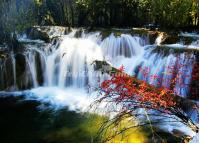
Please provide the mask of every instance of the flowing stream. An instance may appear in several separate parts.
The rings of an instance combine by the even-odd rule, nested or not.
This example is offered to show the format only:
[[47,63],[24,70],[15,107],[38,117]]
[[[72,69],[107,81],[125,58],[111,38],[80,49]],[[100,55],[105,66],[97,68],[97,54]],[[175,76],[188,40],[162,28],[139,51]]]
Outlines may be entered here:
[[[20,39],[20,41],[30,41],[24,45],[26,45],[26,50],[20,55],[23,55],[25,62],[24,61],[25,71],[22,78],[18,76],[17,67],[18,59],[16,53],[10,53],[12,69],[11,67],[12,74],[8,75],[6,65],[3,61],[0,67],[0,83],[7,83],[3,77],[12,77],[13,81],[11,81],[12,91],[8,92],[4,91],[0,92],[1,95],[6,94],[20,95],[27,94],[26,98],[29,99],[34,97],[38,100],[51,103],[57,107],[62,106],[69,106],[69,109],[74,110],[85,110],[94,99],[90,96],[96,92],[89,87],[98,87],[99,83],[109,76],[94,70],[93,62],[97,60],[101,61],[105,60],[114,67],[118,68],[123,65],[126,73],[135,76],[139,79],[147,81],[148,83],[158,87],[162,86],[170,89],[173,77],[178,77],[173,85],[172,90],[177,94],[183,97],[187,97],[189,94],[190,86],[191,82],[192,68],[195,58],[194,54],[187,54],[183,53],[175,54],[171,51],[166,56],[160,53],[154,52],[152,50],[156,48],[156,44],[160,45],[161,37],[158,37],[155,45],[146,45],[146,39],[138,36],[133,36],[129,34],[121,34],[121,36],[110,35],[103,40],[100,32],[87,33],[82,32],[80,37],[76,38],[77,29],[72,31],[72,32],[66,35],[62,35],[60,39],[54,40],[48,44],[24,38]],[[27,87],[25,90],[21,91],[22,86]],[[14,90],[19,90],[16,92],[11,92]],[[36,42],[36,44],[32,44],[31,42]],[[27,86],[23,84],[27,82]],[[7,90],[11,90],[8,87]]]
[[[121,36],[110,35],[104,39],[102,39],[100,32],[86,33],[83,31],[80,37],[76,38],[75,36],[78,31],[77,28],[67,35],[63,35],[58,39],[53,41],[49,44],[44,44],[38,40],[31,40],[23,37],[20,41],[36,42],[36,44],[26,44],[26,48],[27,48],[23,54],[25,61],[25,71],[24,79],[30,85],[25,85],[25,87],[31,85],[29,88],[45,87],[71,88],[75,88],[88,90],[87,87],[97,87],[101,81],[106,77],[98,72],[94,71],[93,62],[97,60],[101,61],[105,60],[114,67],[118,68],[123,65],[126,73],[135,76],[139,79],[144,80],[157,87],[161,87],[162,86],[171,89],[172,79],[177,76],[175,83],[172,88],[176,94],[185,97],[187,97],[189,93],[192,75],[192,68],[195,58],[194,54],[181,53],[177,54],[170,52],[165,57],[163,54],[152,51],[157,47],[154,45],[161,43],[161,34],[156,40],[156,44],[152,45],[146,45],[146,39],[141,37],[135,36],[128,34],[121,34]],[[1,73],[5,73],[7,77],[11,76],[13,80],[11,83],[13,88],[17,89],[21,89],[20,85],[24,84],[24,80],[19,79],[16,72],[16,66],[21,66],[16,64],[16,56],[13,52],[10,54],[12,67],[11,71],[12,75],[7,75],[5,65],[1,64]],[[1,78],[1,82],[4,83],[6,79]]]

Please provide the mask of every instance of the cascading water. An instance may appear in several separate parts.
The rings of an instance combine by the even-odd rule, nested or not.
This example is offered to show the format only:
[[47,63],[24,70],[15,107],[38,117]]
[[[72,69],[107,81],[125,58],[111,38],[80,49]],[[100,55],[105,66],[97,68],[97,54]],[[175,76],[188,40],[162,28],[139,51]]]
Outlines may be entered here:
[[159,34],[155,41],[155,44],[159,46],[160,45],[161,45],[163,37],[163,36],[162,32],[161,34]]
[[[168,89],[172,88],[177,95],[181,95],[181,96],[185,97],[188,95],[189,91],[189,86],[191,82],[192,74],[192,66],[194,62],[194,56],[193,54],[189,55],[181,54],[177,55],[171,54],[169,56],[163,57],[163,56],[156,53],[151,55],[149,50],[145,54],[145,58],[147,58],[142,61],[142,65],[141,65],[137,76],[139,79],[147,81],[148,83],[158,87],[164,87]],[[176,78],[176,82],[173,88],[172,87],[172,79]]]
[[[128,74],[136,76],[139,79],[144,80],[153,85],[157,87],[163,87],[171,89],[172,79],[176,78],[176,81],[172,88],[176,94],[185,97],[189,94],[189,86],[191,82],[192,74],[192,67],[195,58],[193,54],[186,54],[184,53],[175,55],[171,52],[168,56],[164,56],[160,53],[154,53],[151,51],[157,47],[155,46],[143,46],[142,43],[144,43],[141,38],[137,37],[133,37],[130,35],[122,34],[121,37],[116,37],[112,34],[101,43],[101,45],[106,60],[112,63],[114,66],[119,68],[122,64],[125,68],[125,70]],[[159,46],[160,40],[163,36],[159,36],[156,41]]]
[[93,42],[88,38],[85,39],[81,38],[78,39],[74,38],[70,38],[66,36],[61,43],[58,49],[55,49],[52,54],[48,55],[46,59],[47,59],[46,68],[46,76],[45,85],[50,86],[57,86],[61,87],[72,86],[83,88],[86,85],[91,84],[92,86],[92,82],[96,80],[91,78],[95,76],[92,73],[94,72],[91,63],[95,60],[102,60],[103,58],[101,51],[99,46]]
[[[34,88],[42,85],[46,87],[58,86],[63,88],[70,86],[82,88],[88,85],[96,86],[96,80],[97,80],[95,76],[93,66],[91,65],[94,60],[105,60],[118,68],[122,65],[124,66],[127,73],[135,76],[139,79],[144,80],[155,86],[162,86],[167,88],[171,88],[171,80],[177,76],[177,80],[173,88],[177,94],[186,97],[189,92],[189,85],[191,81],[192,65],[194,61],[194,55],[189,55],[181,54],[175,55],[171,53],[167,56],[163,56],[160,54],[151,52],[156,46],[147,46],[143,44],[147,42],[145,40],[136,36],[132,36],[128,34],[121,34],[121,36],[116,36],[112,34],[103,40],[101,40],[100,32],[95,32],[86,34],[84,30],[79,38],[75,38],[76,32],[79,30],[73,30],[72,32],[51,43],[44,46],[40,41],[41,46],[27,45],[28,50],[24,53],[26,62],[26,68],[29,72],[27,79],[32,79],[32,84]],[[13,68],[14,86],[16,86],[16,66],[14,54],[11,54]],[[39,83],[38,78],[42,78],[43,83]],[[38,74],[38,67],[42,71]],[[153,76],[158,76],[158,79],[154,79]],[[185,66],[177,67],[183,63]],[[181,82],[186,86],[182,87]],[[156,41],[161,38],[161,36],[159,36]],[[39,61],[40,66],[37,65]]]
[[34,88],[38,87],[37,76],[36,61],[35,62],[36,58],[35,60],[35,54],[31,53],[33,52],[28,52],[30,53],[25,54],[26,63],[28,67],[29,71],[30,69],[31,77],[33,82],[33,86]]
[[13,72],[13,80],[14,82],[13,81],[14,87],[15,90],[17,86],[16,81],[16,61],[14,53],[11,53],[12,66],[13,70],[12,68]]
[[[42,85],[46,87],[50,87],[55,86],[63,88],[70,86],[81,88],[85,87],[87,85],[92,85],[96,83],[92,62],[96,60],[103,60],[103,58],[100,46],[96,42],[101,39],[98,33],[90,34],[83,34],[82,38],[75,38],[75,34],[78,30],[74,30],[67,35],[62,36],[60,39],[49,44],[44,46],[26,45],[28,50],[24,53],[26,64],[26,69],[31,73],[26,75],[32,77],[26,77],[27,79],[31,78],[34,89],[35,88]],[[43,83],[38,83],[38,77],[43,78]],[[38,71],[38,67],[42,71],[42,75],[39,75]],[[27,40],[21,40],[22,41],[29,41]],[[12,65],[15,65],[14,61]],[[40,66],[37,64],[40,63]]]
[[[50,44],[45,44],[42,42],[36,42],[39,40],[20,39],[20,41],[25,42],[26,50],[19,56],[23,56],[24,61],[22,62],[25,66],[25,72],[23,72],[24,80],[16,82],[19,84],[23,82],[26,86],[24,87],[33,88],[32,90],[25,91],[28,99],[37,96],[37,99],[46,102],[50,102],[57,105],[63,103],[62,105],[68,105],[70,109],[83,109],[83,105],[85,105],[84,108],[88,107],[91,102],[91,100],[88,105],[87,91],[91,91],[86,87],[96,87],[97,85],[104,76],[104,75],[100,76],[100,72],[94,71],[94,67],[93,63],[95,60],[102,61],[103,59],[103,55],[100,47],[98,43],[101,39],[100,33],[86,34],[82,34],[81,38],[75,38],[76,31],[78,30],[74,30],[67,35],[63,35],[58,39],[54,39]],[[22,59],[15,59],[16,57],[12,56],[12,60],[13,70],[14,82],[20,79],[15,72],[16,66],[16,62]],[[13,95],[20,95],[24,93],[19,91],[18,94]],[[76,96],[74,95],[79,95],[79,93],[82,93],[82,97]],[[75,98],[72,100],[73,93]],[[3,67],[4,71],[7,68]],[[56,102],[52,102],[53,99]],[[86,105],[81,103],[87,103]]]
[[4,84],[4,77],[3,73],[4,67],[4,61],[0,59],[0,83],[3,88]]
[[[121,34],[121,36],[116,36],[112,34],[103,40],[99,32],[90,33],[86,34],[84,31],[79,38],[75,38],[76,30],[74,30],[67,35],[62,35],[61,38],[52,40],[52,42],[48,44],[37,40],[33,41],[26,39],[19,39],[22,41],[28,42],[32,44],[26,43],[26,49],[23,54],[25,61],[25,80],[27,83],[32,82],[31,86],[32,90],[25,91],[27,98],[31,98],[37,95],[37,99],[54,104],[68,105],[70,110],[82,109],[89,105],[93,100],[87,97],[88,93],[85,89],[88,85],[90,86],[97,87],[100,80],[104,80],[104,76],[95,71],[92,63],[97,60],[101,61],[104,60],[112,64],[112,66],[119,68],[122,64],[125,68],[125,72],[149,83],[155,86],[161,86],[174,89],[177,94],[186,97],[189,92],[189,85],[191,81],[192,67],[195,58],[193,54],[188,55],[184,53],[180,54],[169,53],[168,56],[164,56],[159,53],[154,53],[151,51],[157,47],[155,45],[147,46],[145,39],[127,34]],[[13,84],[16,87],[20,87],[16,81],[18,80],[16,69],[16,64],[17,60],[15,55],[13,53],[11,57],[12,64]],[[1,71],[0,76],[3,77],[5,72],[5,65],[1,63],[0,68]],[[178,77],[175,83],[172,86],[171,82],[174,77]],[[14,95],[23,95],[24,93],[18,92]],[[182,81],[186,86],[181,86]],[[155,80],[154,76],[159,77]]]
[[137,37],[132,37],[132,36],[127,34],[123,34],[119,37],[115,37],[112,33],[109,37],[102,41],[101,46],[103,50],[103,52],[106,57],[107,58],[111,60],[111,61],[115,58],[119,56],[121,56],[130,57],[135,56],[140,54],[142,50],[142,46],[141,45],[143,42],[141,38]]
[[106,61],[108,61],[113,64],[113,66],[117,67],[118,69],[122,64],[125,68],[125,70],[128,74],[133,75],[135,75],[134,71],[135,69],[141,62],[142,56],[143,58],[144,50],[143,46],[145,42],[145,41],[139,37],[135,36],[132,36],[128,34],[122,34],[121,37],[116,37],[112,34],[100,43],[102,44],[100,45],[103,51],[104,56]]

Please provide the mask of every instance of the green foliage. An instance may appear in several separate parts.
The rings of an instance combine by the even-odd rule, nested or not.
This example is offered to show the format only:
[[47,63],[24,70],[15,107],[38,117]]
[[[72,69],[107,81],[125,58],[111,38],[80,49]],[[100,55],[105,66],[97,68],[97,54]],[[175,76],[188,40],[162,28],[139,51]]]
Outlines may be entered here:
[[163,27],[178,27],[197,26],[199,19],[199,0],[0,0],[0,30],[8,33],[15,31],[21,31],[33,25],[51,25],[74,26],[88,26],[95,27],[93,26],[108,27],[121,27],[138,26],[142,26],[148,23],[154,23],[159,24]]
[[3,43],[10,40],[8,40],[11,34],[16,32],[20,32],[29,27],[36,24],[36,18],[35,13],[34,15],[35,9],[34,4],[32,0],[1,0],[0,3],[0,43]]
[[83,15],[87,15],[84,18],[94,25],[127,26],[138,26],[143,25],[147,23],[157,23],[164,27],[181,27],[197,25],[198,23],[199,17],[199,2],[196,0],[76,0],[76,3],[79,8],[79,11],[81,11],[80,18],[82,14]]
[[26,1],[12,0],[7,0],[9,1],[5,1],[1,2],[0,7],[1,10],[0,15],[0,19],[1,23],[0,24],[2,28],[4,31],[10,33],[8,32],[20,31],[29,26],[33,24],[35,24],[34,13],[34,9],[33,5],[34,3],[30,0]]

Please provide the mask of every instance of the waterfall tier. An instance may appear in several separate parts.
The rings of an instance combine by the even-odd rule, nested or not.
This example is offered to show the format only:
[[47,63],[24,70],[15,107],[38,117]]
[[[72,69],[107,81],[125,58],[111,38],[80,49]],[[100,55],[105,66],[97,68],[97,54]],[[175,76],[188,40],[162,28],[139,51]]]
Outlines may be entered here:
[[[1,59],[1,63],[0,70],[1,70],[0,77],[1,89],[13,90],[14,89],[21,89],[34,88],[39,86],[50,87],[55,86],[63,88],[71,86],[79,88],[90,86],[96,87],[98,83],[97,82],[103,79],[103,76],[95,71],[92,64],[96,60],[105,60],[110,63],[115,67],[119,68],[122,64],[125,68],[125,72],[158,87],[165,87],[174,90],[176,94],[186,97],[189,93],[192,75],[192,66],[195,60],[194,54],[184,52],[176,54],[172,52],[168,52],[167,56],[157,52],[151,52],[158,47],[154,45],[146,45],[146,39],[128,34],[121,34],[119,37],[112,34],[103,40],[100,32],[85,33],[84,31],[80,33],[77,29],[70,33],[54,39],[49,43],[42,42],[37,40],[31,40],[26,38],[27,36],[18,39],[25,44],[26,50],[21,53],[11,52],[6,59]],[[175,83],[171,83],[174,78],[176,79]],[[159,45],[160,44],[158,36],[157,40]],[[77,32],[79,36],[77,38]]]

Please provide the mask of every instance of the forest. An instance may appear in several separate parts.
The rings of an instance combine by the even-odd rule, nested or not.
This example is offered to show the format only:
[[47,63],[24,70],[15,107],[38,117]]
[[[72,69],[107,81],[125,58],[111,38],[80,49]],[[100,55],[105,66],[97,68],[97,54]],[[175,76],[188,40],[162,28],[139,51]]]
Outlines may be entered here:
[[1,0],[0,5],[0,20],[2,21],[0,24],[0,31],[5,33],[10,32],[19,31],[24,29],[33,25],[56,25],[76,27],[86,26],[93,27],[140,27],[150,23],[158,24],[162,27],[178,28],[189,27],[197,27],[199,19],[199,0]]

